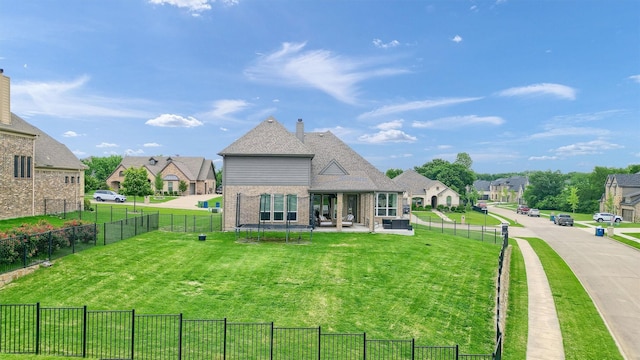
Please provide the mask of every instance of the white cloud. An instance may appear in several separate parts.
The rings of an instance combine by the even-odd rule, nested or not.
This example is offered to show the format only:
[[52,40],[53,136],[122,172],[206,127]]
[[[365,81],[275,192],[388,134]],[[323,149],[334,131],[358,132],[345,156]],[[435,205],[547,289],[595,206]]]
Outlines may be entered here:
[[505,122],[502,118],[495,116],[487,116],[483,117],[474,115],[470,115],[466,116],[457,116],[449,117],[428,121],[417,121],[413,122],[412,127],[419,128],[439,129],[446,130],[458,129],[462,127],[472,126],[480,124],[483,125],[488,125],[497,126],[502,124]]
[[366,134],[359,137],[358,140],[362,142],[369,143],[376,143],[399,142],[415,142],[418,138],[411,136],[400,130],[394,129],[390,129],[388,130],[382,130],[374,134]]
[[449,98],[434,100],[428,100],[416,101],[393,105],[388,105],[362,114],[357,117],[361,119],[387,115],[397,113],[408,111],[418,110],[436,107],[453,105],[467,102],[476,101],[483,98],[479,97],[471,97],[467,98]]
[[638,75],[634,75],[629,77],[629,79],[630,79],[638,83],[640,83],[640,74]]
[[228,132],[228,128],[222,127],[218,128],[222,131],[226,132],[227,130]]
[[199,12],[209,10],[211,9],[211,5],[209,4],[210,0],[148,0],[151,4],[164,5],[166,4],[178,7],[179,8],[186,8],[190,11],[195,12]]
[[396,40],[393,40],[387,43],[384,43],[382,40],[378,39],[374,39],[373,42],[374,46],[378,48],[382,48],[384,49],[389,48],[396,47],[400,45],[400,42]]
[[269,54],[261,56],[255,64],[245,69],[245,76],[252,80],[286,86],[314,88],[324,92],[342,102],[349,104],[356,104],[359,93],[358,84],[365,80],[377,77],[408,73],[405,69],[376,67],[367,60],[356,60],[334,54],[326,50],[312,50],[304,51],[306,43],[283,43],[280,49]]
[[136,150],[130,149],[126,149],[124,153],[129,156],[135,156],[142,155],[144,154],[144,150],[140,149]]
[[463,41],[463,38],[461,37],[462,36],[456,35],[450,40],[456,43],[459,43]]
[[98,148],[109,148],[118,147],[118,144],[110,143],[103,142],[95,146]]
[[91,78],[85,75],[71,81],[37,82],[26,81],[13,84],[11,89],[12,101],[12,108],[15,112],[27,117],[35,115],[46,115],[63,118],[112,117],[123,118],[139,118],[148,116],[146,112],[134,109],[131,107],[141,105],[141,101],[135,100],[111,98],[94,95],[85,88]]
[[325,132],[329,131],[335,135],[340,138],[343,138],[353,133],[353,130],[340,126],[336,126],[332,128],[316,128],[311,131],[316,132]]
[[528,160],[537,161],[553,160],[557,160],[559,158],[556,156],[532,156],[528,158]]
[[213,105],[214,109],[209,112],[208,114],[214,117],[219,118],[223,118],[229,114],[241,111],[248,107],[251,104],[243,100],[225,99],[215,101]]
[[63,135],[63,137],[77,137],[81,135],[73,131],[66,131]]
[[448,145],[444,145],[444,144],[442,145],[438,145],[436,148],[439,150],[444,150],[452,148],[454,146]]
[[151,119],[145,122],[146,125],[161,127],[185,127],[185,128],[201,126],[204,124],[196,119],[192,117],[183,117],[178,115],[172,114],[163,114],[153,119]]
[[545,83],[541,83],[539,84],[535,84],[522,87],[514,87],[498,92],[498,96],[525,96],[548,95],[563,99],[575,100],[576,96],[576,90],[570,87],[561,84]]
[[602,136],[607,135],[611,132],[609,130],[596,128],[578,127],[566,127],[562,128],[552,128],[547,131],[530,135],[529,139],[538,139],[555,137],[566,136],[578,136],[591,135]]
[[402,128],[403,122],[403,120],[399,119],[398,120],[394,120],[392,121],[379,124],[375,127],[381,130],[385,130]]
[[79,150],[75,150],[71,152],[73,153],[73,154],[80,158],[86,155],[87,155],[87,153],[83,151]]
[[143,147],[160,147],[163,145],[154,142],[152,143],[147,143],[143,144]]
[[585,155],[600,154],[607,150],[611,150],[623,148],[623,146],[618,144],[612,143],[600,139],[587,142],[581,142],[573,144],[560,147],[552,151],[556,153],[559,156],[565,157],[581,155]]

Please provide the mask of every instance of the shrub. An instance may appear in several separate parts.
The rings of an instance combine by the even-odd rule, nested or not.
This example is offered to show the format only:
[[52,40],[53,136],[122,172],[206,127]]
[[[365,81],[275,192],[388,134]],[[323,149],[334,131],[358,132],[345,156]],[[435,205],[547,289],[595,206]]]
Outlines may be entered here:
[[86,198],[84,200],[84,210],[87,211],[93,211],[93,208],[92,208],[90,199]]

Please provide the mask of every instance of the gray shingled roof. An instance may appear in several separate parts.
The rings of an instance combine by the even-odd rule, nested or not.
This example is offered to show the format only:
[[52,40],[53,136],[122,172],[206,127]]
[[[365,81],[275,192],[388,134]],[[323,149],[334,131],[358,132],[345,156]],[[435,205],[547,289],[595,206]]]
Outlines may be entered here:
[[[121,164],[124,168],[137,167],[146,167],[154,176],[161,172],[166,166],[172,163],[185,174],[188,179],[193,181],[198,180],[206,180],[209,173],[207,166],[213,166],[212,161],[208,160],[203,157],[164,156],[127,156],[122,159]],[[156,164],[152,166],[151,159],[156,159]]]
[[513,176],[515,177],[497,179],[491,182],[491,185],[498,186],[506,186],[510,189],[517,190],[521,188],[524,189],[527,182],[527,178],[523,176]]
[[297,138],[295,134],[290,132],[280,123],[274,117],[269,117],[219,153],[218,154],[222,156],[236,155],[269,156],[293,156],[312,157],[313,153]]
[[477,180],[473,182],[473,187],[478,191],[482,191],[489,192],[490,190],[490,188],[491,182],[487,180]]
[[[311,168],[312,178],[311,191],[379,191],[402,192],[402,189],[383,173],[376,168],[331,132],[325,132],[305,133],[304,142],[315,154],[312,160]],[[326,171],[328,166],[335,166],[336,170],[341,169],[345,172],[333,171]]]
[[436,181],[428,178],[411,169],[404,171],[399,175],[392,179],[392,180],[406,191],[414,195],[417,194],[425,194],[425,189],[431,188]]
[[304,133],[304,142],[300,141],[295,133],[289,131],[273,117],[269,117],[218,154],[222,156],[282,156],[307,157],[311,158],[311,180],[310,191],[318,192],[353,191],[379,191],[402,192],[400,188],[386,176],[333,134],[329,132]]
[[65,145],[57,141],[36,127],[30,124],[18,116],[12,113],[11,116],[11,125],[4,124],[0,124],[0,128],[9,131],[26,134],[36,135],[35,148],[34,167],[39,168],[56,168],[61,169],[84,170],[86,167]]
[[623,187],[640,187],[640,173],[636,174],[619,174],[609,175],[609,177],[613,177],[616,179],[618,186]]

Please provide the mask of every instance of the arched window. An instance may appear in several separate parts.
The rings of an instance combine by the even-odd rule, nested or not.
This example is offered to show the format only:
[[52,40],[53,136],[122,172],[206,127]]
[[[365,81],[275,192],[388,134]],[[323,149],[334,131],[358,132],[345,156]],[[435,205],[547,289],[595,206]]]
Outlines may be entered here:
[[446,201],[447,206],[449,206],[449,208],[452,204],[452,198],[451,196],[447,196]]

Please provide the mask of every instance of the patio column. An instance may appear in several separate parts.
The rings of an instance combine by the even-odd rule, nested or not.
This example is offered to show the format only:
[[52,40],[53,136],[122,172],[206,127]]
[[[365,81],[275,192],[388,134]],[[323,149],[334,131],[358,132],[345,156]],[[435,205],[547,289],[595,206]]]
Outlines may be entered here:
[[344,194],[345,193],[337,193],[337,198],[336,221],[336,228],[337,232],[342,230],[342,225],[341,221],[343,217],[342,212],[343,214]]

